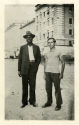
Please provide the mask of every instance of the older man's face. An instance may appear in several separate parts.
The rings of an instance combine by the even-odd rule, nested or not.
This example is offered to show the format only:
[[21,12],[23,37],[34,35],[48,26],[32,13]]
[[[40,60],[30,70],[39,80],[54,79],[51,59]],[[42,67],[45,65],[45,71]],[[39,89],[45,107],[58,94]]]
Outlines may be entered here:
[[33,40],[32,36],[27,36],[26,40],[28,44],[32,44],[32,40]]

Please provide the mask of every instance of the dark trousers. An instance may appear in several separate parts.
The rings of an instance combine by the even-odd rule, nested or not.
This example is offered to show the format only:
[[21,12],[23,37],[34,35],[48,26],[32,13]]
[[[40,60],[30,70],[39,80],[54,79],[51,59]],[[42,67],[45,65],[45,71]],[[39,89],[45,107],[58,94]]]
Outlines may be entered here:
[[47,72],[45,73],[46,75],[46,86],[47,98],[47,102],[51,104],[53,100],[52,99],[52,83],[54,83],[55,91],[56,103],[59,107],[62,103],[62,98],[61,93],[60,84],[59,73],[51,73]]
[[30,62],[29,71],[28,69],[28,74],[26,75],[22,75],[22,103],[25,104],[27,103],[28,99],[28,84],[29,86],[29,100],[30,104],[34,104],[36,100],[35,94],[36,80],[36,71],[35,73],[33,69],[34,67],[33,63],[34,65],[33,61],[31,64]]

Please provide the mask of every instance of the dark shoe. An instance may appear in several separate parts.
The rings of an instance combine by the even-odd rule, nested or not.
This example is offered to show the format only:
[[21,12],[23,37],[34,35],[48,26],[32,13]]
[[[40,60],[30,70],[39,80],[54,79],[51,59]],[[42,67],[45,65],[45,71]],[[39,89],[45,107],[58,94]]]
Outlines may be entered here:
[[55,109],[55,111],[57,111],[61,109],[61,106],[56,106]]
[[27,103],[25,104],[24,104],[20,107],[23,108],[27,105],[29,104]]
[[37,104],[35,103],[30,103],[30,105],[34,105],[32,106],[37,107]]
[[37,107],[37,104],[35,103],[31,104],[35,107]]
[[46,103],[41,107],[44,108],[51,106],[51,103]]

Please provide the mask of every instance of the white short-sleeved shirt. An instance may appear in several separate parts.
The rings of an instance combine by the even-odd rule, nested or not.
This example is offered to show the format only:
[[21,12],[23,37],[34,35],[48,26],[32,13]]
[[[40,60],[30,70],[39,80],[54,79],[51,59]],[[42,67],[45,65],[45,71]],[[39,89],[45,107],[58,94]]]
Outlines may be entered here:
[[45,72],[58,73],[60,73],[60,61],[61,55],[60,50],[59,52],[57,48],[54,48],[54,49],[46,54],[45,55],[45,64],[46,62]]

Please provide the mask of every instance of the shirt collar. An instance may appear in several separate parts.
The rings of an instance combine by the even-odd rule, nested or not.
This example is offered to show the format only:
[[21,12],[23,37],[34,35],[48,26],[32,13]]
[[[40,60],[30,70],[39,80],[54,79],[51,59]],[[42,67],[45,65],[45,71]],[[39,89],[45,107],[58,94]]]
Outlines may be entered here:
[[30,46],[27,42],[27,44],[29,47],[33,46],[33,42]]

